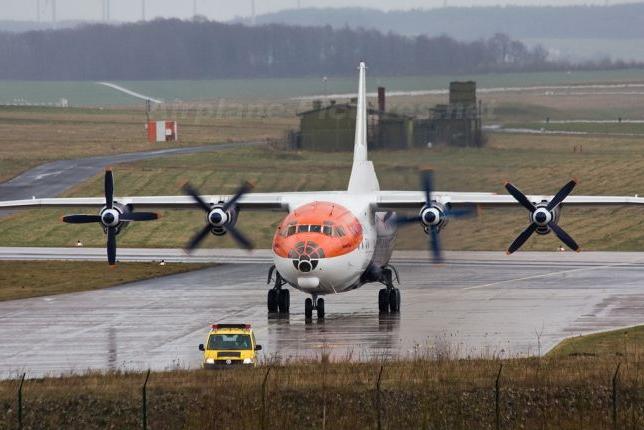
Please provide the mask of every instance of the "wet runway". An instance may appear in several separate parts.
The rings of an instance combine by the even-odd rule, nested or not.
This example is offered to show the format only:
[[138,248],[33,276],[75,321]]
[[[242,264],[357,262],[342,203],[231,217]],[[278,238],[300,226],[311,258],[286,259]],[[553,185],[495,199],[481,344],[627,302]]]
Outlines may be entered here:
[[402,311],[399,317],[379,317],[377,310],[377,285],[368,285],[353,292],[326,297],[327,319],[305,325],[303,314],[304,294],[292,290],[290,318],[268,319],[266,312],[266,277],[269,264],[268,254],[261,252],[250,258],[200,271],[131,284],[105,290],[0,303],[0,377],[7,378],[25,370],[29,376],[95,369],[165,369],[200,366],[200,354],[196,348],[206,335],[208,324],[218,322],[240,322],[253,324],[264,358],[318,356],[325,350],[336,358],[350,357],[354,359],[422,353],[467,356],[511,356],[544,353],[562,339],[574,335],[644,323],[644,253],[522,253],[509,258],[499,253],[447,253],[447,264],[437,267],[427,263],[418,253],[397,252],[394,262],[401,275]]

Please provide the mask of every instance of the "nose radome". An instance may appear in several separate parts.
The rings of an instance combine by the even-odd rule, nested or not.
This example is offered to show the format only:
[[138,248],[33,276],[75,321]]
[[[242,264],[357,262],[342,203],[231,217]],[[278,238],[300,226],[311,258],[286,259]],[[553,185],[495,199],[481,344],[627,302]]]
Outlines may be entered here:
[[535,220],[540,223],[545,223],[547,220],[547,214],[543,212],[538,212],[535,216]]
[[311,271],[312,267],[310,261],[302,260],[304,261],[300,261],[298,265],[298,270],[302,272],[307,273]]

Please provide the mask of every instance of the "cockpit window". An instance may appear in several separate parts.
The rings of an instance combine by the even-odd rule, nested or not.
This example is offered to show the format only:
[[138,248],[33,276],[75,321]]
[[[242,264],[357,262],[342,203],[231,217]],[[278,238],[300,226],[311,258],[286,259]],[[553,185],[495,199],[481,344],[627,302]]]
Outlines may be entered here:
[[289,225],[288,227],[287,236],[290,236],[296,233],[296,225]]
[[321,232],[322,228],[320,225],[311,225],[310,228],[310,232],[319,233]]
[[345,236],[345,232],[343,227],[341,226],[336,226],[335,229],[335,236],[337,237],[341,237]]
[[332,236],[332,227],[328,225],[324,225],[322,229],[323,234],[328,236]]
[[300,225],[297,227],[297,231],[298,233],[307,232],[309,231],[309,225]]

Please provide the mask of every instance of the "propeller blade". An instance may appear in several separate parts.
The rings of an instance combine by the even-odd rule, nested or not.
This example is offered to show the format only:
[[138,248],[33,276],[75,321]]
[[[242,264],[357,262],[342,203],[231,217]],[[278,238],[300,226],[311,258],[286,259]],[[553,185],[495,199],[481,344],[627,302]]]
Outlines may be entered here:
[[211,206],[202,199],[197,190],[187,183],[183,188],[184,192],[193,198],[194,201],[206,212],[210,212],[211,208]]
[[534,223],[533,223],[521,233],[510,246],[507,252],[508,255],[513,253],[517,251],[530,237],[536,230],[538,226]]
[[109,265],[115,265],[116,261],[116,228],[110,226],[107,230],[107,251],[108,261]]
[[531,212],[534,212],[536,209],[533,203],[516,187],[512,183],[507,182],[505,186],[506,190],[524,207]]
[[157,213],[145,212],[130,212],[122,215],[120,218],[123,221],[150,221],[155,220],[159,217]]
[[101,222],[101,217],[97,215],[71,215],[67,216],[64,216],[62,219],[63,222],[73,224],[81,224],[94,223]]
[[414,216],[396,215],[395,220],[396,225],[400,226],[415,223],[420,223],[422,218],[418,215]]
[[462,218],[473,217],[477,215],[476,207],[470,206],[462,208],[456,209],[451,209],[445,212],[445,216],[451,218]]
[[114,190],[113,173],[109,169],[105,171],[104,186],[106,205],[107,209],[113,209],[113,196]]
[[251,191],[253,187],[249,182],[246,182],[242,184],[242,185],[231,199],[225,203],[222,209],[226,212],[245,194]]
[[440,239],[439,234],[436,228],[433,225],[430,229],[430,250],[432,254],[433,258],[433,262],[437,264],[442,262],[442,255],[440,243]]
[[422,187],[425,194],[425,202],[428,207],[431,203],[432,194],[433,188],[433,170],[425,170],[422,174]]
[[226,225],[225,228],[231,235],[238,245],[250,251],[254,248],[253,243],[243,234],[237,228],[232,225]]
[[563,229],[553,222],[548,224],[548,225],[558,238],[567,246],[571,249],[575,251],[579,251],[579,246],[570,235],[567,234]]
[[556,207],[572,192],[577,183],[575,180],[572,180],[564,186],[553,198],[548,204],[546,208],[548,211],[552,211]]
[[186,247],[185,250],[189,252],[193,251],[207,236],[210,232],[211,227],[210,225],[206,225],[203,229],[193,236],[192,238]]

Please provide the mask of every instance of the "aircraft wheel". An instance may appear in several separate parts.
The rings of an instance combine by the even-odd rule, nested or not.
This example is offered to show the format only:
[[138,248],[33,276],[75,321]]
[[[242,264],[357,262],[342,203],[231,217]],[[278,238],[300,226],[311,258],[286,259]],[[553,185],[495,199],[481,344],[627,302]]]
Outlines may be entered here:
[[400,306],[401,298],[399,289],[395,288],[390,290],[389,295],[389,306],[390,312],[394,313],[398,313],[400,310]]
[[287,289],[280,289],[278,295],[278,304],[279,312],[282,313],[289,313],[290,305],[290,291]]
[[388,289],[384,288],[379,290],[378,301],[379,312],[382,313],[387,313],[389,310],[389,294]]
[[319,298],[317,301],[317,307],[316,305],[317,315],[318,319],[324,319],[325,315],[325,307],[324,300],[323,298]]
[[305,301],[305,319],[309,320],[312,319],[313,311],[313,303],[311,298],[307,298]]
[[268,292],[267,302],[268,312],[270,313],[274,313],[278,312],[278,291],[271,288]]

